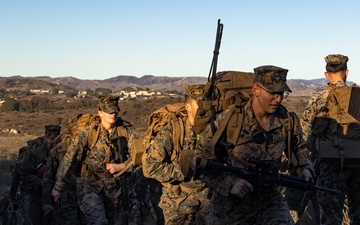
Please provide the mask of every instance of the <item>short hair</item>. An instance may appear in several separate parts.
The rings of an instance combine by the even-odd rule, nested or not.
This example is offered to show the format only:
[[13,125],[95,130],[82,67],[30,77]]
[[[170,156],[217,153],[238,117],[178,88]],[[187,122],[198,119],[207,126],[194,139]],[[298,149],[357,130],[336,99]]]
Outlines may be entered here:
[[347,70],[347,66],[346,64],[338,63],[328,63],[326,66],[326,71],[329,72],[333,72],[333,73],[345,70]]

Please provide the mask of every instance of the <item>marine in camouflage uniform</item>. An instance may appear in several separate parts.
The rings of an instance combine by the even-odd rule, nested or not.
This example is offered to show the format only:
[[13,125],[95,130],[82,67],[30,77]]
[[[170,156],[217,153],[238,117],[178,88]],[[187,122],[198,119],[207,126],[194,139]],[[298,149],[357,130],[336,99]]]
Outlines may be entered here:
[[22,183],[29,194],[30,200],[29,214],[33,225],[42,225],[44,213],[42,209],[42,182],[43,174],[45,170],[48,156],[53,144],[53,140],[60,134],[61,127],[57,125],[45,125],[45,134],[42,138],[38,138],[37,142],[38,141],[43,142],[40,146],[29,149],[29,154],[26,154],[23,159],[20,166],[20,175]]
[[[131,141],[129,131],[117,123],[120,109],[118,105],[118,97],[107,96],[99,98],[98,113],[101,119],[101,123],[97,125],[98,136],[96,141],[92,147],[88,145],[90,131],[96,127],[91,125],[80,132],[75,141],[68,150],[60,164],[59,168],[57,172],[55,185],[53,189],[53,196],[56,202],[64,191],[66,186],[66,178],[70,173],[70,168],[73,163],[80,162],[88,169],[82,171],[81,175],[77,178],[76,183],[79,207],[86,217],[86,223],[95,225],[106,224],[125,223],[125,217],[122,206],[122,202],[120,198],[126,192],[121,187],[124,176],[114,177],[113,175],[121,170],[131,161],[127,154],[128,152],[128,141]],[[122,134],[117,133],[120,128],[126,132]],[[119,139],[120,145],[115,144]]]
[[[182,118],[184,123],[185,131],[184,139],[180,152],[175,152],[173,140],[173,127],[171,122],[165,126],[155,137],[151,145],[146,152],[146,163],[143,167],[144,174],[148,174],[150,178],[158,180],[163,186],[161,199],[159,205],[163,210],[166,225],[175,224],[181,225],[188,224],[208,224],[209,206],[209,201],[208,196],[209,190],[202,181],[198,180],[194,181],[189,179],[186,175],[182,173],[180,161],[181,154],[185,151],[194,151],[197,140],[196,134],[193,130],[193,121],[198,107],[196,99],[202,95],[203,89],[203,85],[186,86],[186,100],[185,107],[187,111],[187,117]],[[173,157],[176,155],[180,155],[179,157]]]
[[[319,185],[335,189],[340,190],[342,194],[335,194],[328,192],[318,192],[318,200],[320,204],[321,224],[342,224],[344,219],[343,212],[344,204],[346,197],[348,198],[349,216],[352,224],[360,224],[360,168],[350,168],[346,167],[341,170],[341,164],[337,164],[321,163],[319,166]],[[314,154],[317,154],[316,136],[317,132],[314,125],[318,116],[325,114],[328,110],[326,105],[330,90],[337,87],[341,87],[345,85],[347,75],[348,75],[347,65],[348,57],[338,54],[331,54],[325,57],[326,65],[326,70],[325,75],[329,80],[328,86],[311,97],[303,114],[301,125],[304,133],[304,137]]]
[[[20,167],[22,160],[26,154],[27,154],[31,147],[35,142],[35,140],[30,140],[28,141],[27,142],[27,146],[22,147],[19,149],[18,158],[16,162],[12,167],[11,170],[11,174],[12,176],[9,197],[10,195],[10,206],[14,211],[19,206],[21,210],[21,214],[24,220],[24,225],[30,225],[31,223],[29,215],[29,196],[24,187],[24,186],[21,181],[20,171]],[[18,190],[20,193],[20,195],[18,195]]]
[[[225,158],[225,163],[238,168],[244,168],[247,166],[251,166],[247,160],[250,156],[262,160],[272,160],[279,168],[281,162],[282,154],[287,148],[287,139],[282,132],[282,125],[280,119],[286,117],[286,110],[279,106],[283,99],[285,92],[291,92],[286,83],[286,77],[288,70],[279,67],[271,66],[262,66],[254,69],[255,78],[252,88],[253,96],[243,108],[244,117],[237,143],[232,149],[223,149],[227,155]],[[261,184],[252,183],[233,174],[228,172],[219,172],[211,170],[206,170],[199,176],[213,191],[213,195],[211,201],[211,222],[215,225],[222,224],[261,225],[265,224],[270,225],[285,225],[294,224],[289,212],[288,204],[281,194],[279,185],[275,185],[267,187],[259,187]],[[295,154],[306,180],[311,179],[311,162],[308,157],[308,151],[302,138],[300,125],[299,122],[294,125],[294,144],[298,150]],[[210,150],[205,150],[213,136],[211,124],[200,135],[199,147],[203,150],[202,159],[221,160],[216,156],[222,154],[218,151]],[[214,122],[214,126],[219,127],[230,110],[227,110],[219,114]],[[255,144],[253,135],[259,132],[265,137],[263,141],[258,140]]]
[[76,189],[77,165],[73,164],[70,170],[69,176],[65,177],[65,181],[66,185],[61,197],[57,203],[55,203],[52,194],[52,190],[54,186],[56,173],[60,163],[70,145],[73,143],[76,136],[76,130],[77,120],[81,114],[69,120],[66,125],[67,125],[69,133],[63,133],[56,138],[54,142],[55,147],[51,150],[47,160],[47,164],[42,183],[42,191],[43,207],[45,214],[52,211],[53,212],[52,225],[74,225],[81,224],[81,213],[77,203],[77,193]]

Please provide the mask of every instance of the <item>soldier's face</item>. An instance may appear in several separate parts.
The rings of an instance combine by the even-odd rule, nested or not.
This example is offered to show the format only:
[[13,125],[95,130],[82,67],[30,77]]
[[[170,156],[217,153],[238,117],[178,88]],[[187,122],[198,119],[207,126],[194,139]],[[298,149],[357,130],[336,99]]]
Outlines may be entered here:
[[191,99],[191,100],[187,102],[185,106],[186,106],[186,111],[187,109],[189,119],[193,126],[193,123],[198,107],[197,101],[193,99]]
[[259,85],[255,85],[256,91],[256,99],[259,103],[260,106],[262,110],[265,114],[271,114],[275,112],[278,107],[281,103],[283,99],[283,93],[271,93],[266,90],[260,86]]
[[116,121],[118,117],[118,112],[109,114],[110,113],[107,113],[103,111],[98,111],[99,116],[100,116],[102,121],[107,123],[110,124],[115,124]]

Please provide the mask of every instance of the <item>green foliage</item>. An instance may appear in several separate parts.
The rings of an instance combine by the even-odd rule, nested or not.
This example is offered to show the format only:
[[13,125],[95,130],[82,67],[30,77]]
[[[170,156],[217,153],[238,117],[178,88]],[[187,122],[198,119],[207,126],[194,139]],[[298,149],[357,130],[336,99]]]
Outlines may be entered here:
[[70,90],[66,92],[65,96],[68,98],[72,98],[76,96],[77,95],[77,91],[75,90]]
[[97,88],[95,89],[95,93],[97,93],[99,95],[108,95],[112,93],[112,90],[108,88]]
[[2,103],[1,111],[5,112],[8,111],[19,111],[20,107],[20,102],[12,98],[7,98],[3,104]]

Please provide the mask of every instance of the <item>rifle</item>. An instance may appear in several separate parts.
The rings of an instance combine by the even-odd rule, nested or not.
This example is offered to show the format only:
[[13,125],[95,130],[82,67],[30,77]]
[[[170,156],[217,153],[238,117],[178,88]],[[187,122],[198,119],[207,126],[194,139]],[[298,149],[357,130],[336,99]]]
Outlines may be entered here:
[[[125,224],[129,224],[128,216],[129,210],[128,187],[127,189],[127,180],[126,176],[120,176],[121,196],[121,205],[123,213],[124,218],[120,218]],[[114,140],[116,141],[116,145],[120,153],[120,163],[122,163],[126,161],[127,147],[127,141],[125,137],[118,137]]]
[[337,190],[319,186],[311,182],[307,182],[302,178],[294,176],[279,173],[278,168],[272,160],[261,160],[254,158],[248,158],[247,161],[255,166],[249,166],[245,168],[239,168],[228,165],[229,164],[198,158],[196,160],[194,172],[194,179],[197,179],[199,171],[199,169],[212,170],[219,172],[230,172],[248,181],[253,184],[260,190],[260,188],[264,188],[264,190],[269,190],[269,188],[276,184],[281,186],[307,191],[316,190],[325,191],[338,194],[341,192]]
[[[213,57],[208,77],[208,81],[212,81],[211,85],[206,93],[204,93],[203,100],[215,100],[215,94],[214,89],[216,77],[217,65],[219,52],[221,41],[223,29],[223,25],[224,24],[220,23],[220,18],[218,21],[216,36],[215,45],[213,53]],[[212,114],[211,117],[211,126],[214,133],[215,130],[215,126],[214,128],[213,122],[215,118],[215,111],[213,107],[211,109]]]

